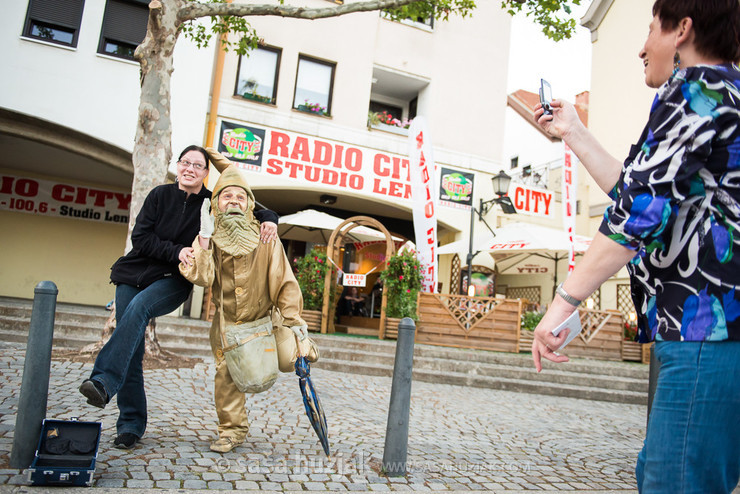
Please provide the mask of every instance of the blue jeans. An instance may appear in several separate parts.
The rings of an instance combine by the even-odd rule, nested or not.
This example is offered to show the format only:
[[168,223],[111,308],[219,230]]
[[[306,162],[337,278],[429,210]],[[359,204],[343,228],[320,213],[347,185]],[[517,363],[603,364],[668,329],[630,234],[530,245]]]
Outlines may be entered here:
[[639,454],[636,469],[637,482],[640,493],[669,493],[673,494],[704,493],[730,493],[737,486],[740,475],[740,342],[687,342],[666,341],[656,342],[654,352],[661,365],[643,449]]
[[90,378],[103,384],[109,399],[116,394],[119,413],[117,424],[117,434],[130,433],[142,438],[146,428],[147,418],[147,405],[144,385],[142,364],[145,347],[144,335],[150,319],[170,313],[182,304],[187,298],[193,285],[179,277],[160,279],[142,290],[126,284],[119,284],[116,289],[116,327],[111,337],[98,354]]

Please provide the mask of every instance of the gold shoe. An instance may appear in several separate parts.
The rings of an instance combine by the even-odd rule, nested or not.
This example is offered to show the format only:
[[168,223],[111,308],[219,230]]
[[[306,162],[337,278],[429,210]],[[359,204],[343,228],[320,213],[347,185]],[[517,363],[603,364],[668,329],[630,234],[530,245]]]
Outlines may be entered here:
[[210,448],[211,451],[222,453],[226,453],[229,452],[241,444],[242,444],[243,440],[238,442],[233,438],[226,436],[227,437],[222,437],[215,441],[211,443]]

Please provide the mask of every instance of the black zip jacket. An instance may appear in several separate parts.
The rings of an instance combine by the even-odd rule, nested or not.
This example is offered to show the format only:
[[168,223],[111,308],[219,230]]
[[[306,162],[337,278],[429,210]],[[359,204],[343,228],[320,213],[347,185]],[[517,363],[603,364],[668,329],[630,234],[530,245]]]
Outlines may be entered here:
[[[170,277],[178,277],[185,281],[178,271],[180,251],[185,247],[190,247],[200,229],[200,210],[203,200],[211,197],[211,191],[203,186],[198,194],[187,195],[176,183],[155,187],[148,195],[137,217],[131,238],[133,247],[129,253],[117,260],[111,268],[111,282],[117,284],[122,283],[141,288],[145,288],[157,280]],[[278,223],[280,217],[271,210],[266,209],[253,212],[260,223],[267,221]]]

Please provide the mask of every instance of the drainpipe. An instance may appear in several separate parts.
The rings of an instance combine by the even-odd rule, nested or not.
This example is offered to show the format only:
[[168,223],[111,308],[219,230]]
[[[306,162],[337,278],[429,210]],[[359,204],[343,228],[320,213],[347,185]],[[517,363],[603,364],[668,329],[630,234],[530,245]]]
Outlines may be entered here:
[[[222,42],[226,39],[227,33],[222,33],[219,37],[217,43],[217,57],[214,73],[211,100],[205,143],[206,147],[214,145],[213,141],[215,134],[218,111],[218,105],[223,76],[223,69],[225,56],[225,52],[222,46]],[[209,174],[204,181],[204,185],[208,185]],[[226,0],[226,3],[232,3],[233,0]]]

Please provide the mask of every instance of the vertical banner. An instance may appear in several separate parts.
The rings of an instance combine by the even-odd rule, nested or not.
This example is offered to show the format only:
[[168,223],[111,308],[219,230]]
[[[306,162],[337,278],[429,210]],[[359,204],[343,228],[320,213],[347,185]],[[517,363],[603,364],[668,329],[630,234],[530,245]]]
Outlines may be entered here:
[[575,269],[575,232],[576,206],[577,168],[574,162],[572,151],[564,141],[564,161],[562,183],[562,196],[564,229],[568,235],[570,245],[569,252],[568,275]]
[[413,218],[418,258],[422,267],[423,274],[422,291],[435,294],[437,287],[437,259],[436,252],[437,236],[436,203],[435,198],[438,190],[434,182],[435,177],[434,162],[432,152],[432,143],[426,120],[422,117],[417,116],[412,122],[409,131],[409,151],[411,192],[413,205]]

